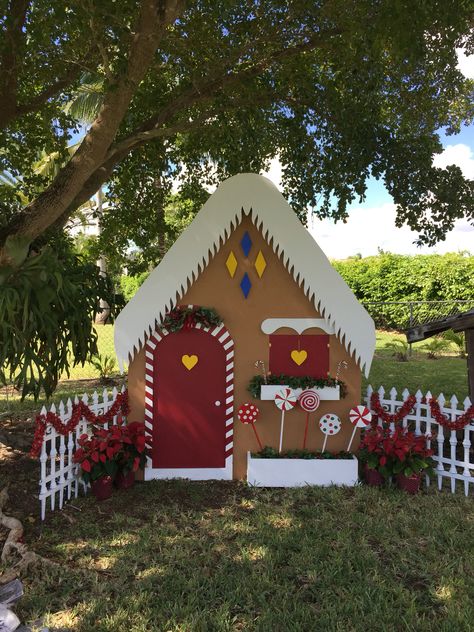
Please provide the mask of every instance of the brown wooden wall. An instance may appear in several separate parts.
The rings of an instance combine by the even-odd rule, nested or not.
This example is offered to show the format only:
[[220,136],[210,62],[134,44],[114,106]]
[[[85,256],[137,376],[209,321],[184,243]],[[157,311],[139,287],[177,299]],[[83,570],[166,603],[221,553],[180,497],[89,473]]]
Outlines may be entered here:
[[[200,305],[214,308],[219,313],[235,342],[235,364],[234,403],[236,411],[243,402],[252,400],[247,388],[250,378],[258,372],[255,367],[256,360],[263,360],[268,370],[269,337],[261,331],[261,322],[267,318],[319,318],[319,314],[251,221],[249,217],[245,217],[203,272],[178,303]],[[316,423],[324,413],[333,412],[341,417],[342,429],[338,435],[328,438],[327,449],[334,450],[343,449],[347,446],[352,430],[347,414],[351,407],[360,403],[361,373],[353,358],[346,351],[336,336],[332,335],[330,339],[330,374],[334,378],[338,363],[342,360],[348,361],[348,369],[341,373],[341,378],[346,382],[348,389],[347,397],[339,401],[322,401],[318,411],[311,415],[308,445],[309,449],[321,449],[324,437]],[[130,363],[128,382],[132,420],[144,420],[145,371],[144,349]],[[242,425],[236,418],[234,425],[234,478],[246,478],[246,452],[258,449],[251,427]],[[278,447],[280,420],[280,412],[272,401],[257,401],[261,415],[256,424],[263,444]],[[286,414],[285,423],[284,448],[299,448],[302,444],[305,420],[305,412],[297,408]],[[260,249],[268,264],[260,280],[252,265]],[[244,258],[239,242],[247,229],[253,243],[248,259]],[[239,265],[235,275],[232,279],[224,263],[232,249]],[[245,271],[253,282],[249,295],[245,300],[239,285]],[[278,333],[294,334],[294,330],[280,329]],[[318,329],[311,329],[304,333],[325,333]]]

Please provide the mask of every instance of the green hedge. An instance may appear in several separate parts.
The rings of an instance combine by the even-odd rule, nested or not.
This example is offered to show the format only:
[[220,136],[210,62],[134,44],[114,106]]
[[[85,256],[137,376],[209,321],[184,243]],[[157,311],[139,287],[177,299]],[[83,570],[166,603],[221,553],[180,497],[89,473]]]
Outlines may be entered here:
[[[410,324],[410,308],[406,305],[366,305],[372,302],[443,301],[453,301],[445,307],[449,311],[463,310],[474,307],[474,257],[464,253],[451,253],[443,255],[420,255],[412,256],[384,253],[376,256],[333,261],[332,264],[350,286],[359,300],[364,303],[379,328],[405,329]],[[150,273],[148,271],[136,276],[121,276],[120,285],[126,301],[130,300]],[[442,315],[444,307],[426,304],[412,306],[413,314],[418,322]],[[471,305],[455,305],[458,300],[472,300]]]
[[[413,305],[414,318],[418,321],[427,320],[435,316],[441,316],[444,310],[451,311],[457,308],[455,301],[464,300],[473,301],[470,306],[459,305],[460,311],[474,307],[474,257],[461,253],[451,253],[443,255],[423,255],[409,256],[384,253],[376,256],[358,259],[354,258],[331,262],[354,292],[359,300],[365,303],[373,302],[410,301],[452,301],[451,305],[442,306],[434,305]],[[378,325],[402,330],[409,325],[409,307],[405,305],[366,305]]]

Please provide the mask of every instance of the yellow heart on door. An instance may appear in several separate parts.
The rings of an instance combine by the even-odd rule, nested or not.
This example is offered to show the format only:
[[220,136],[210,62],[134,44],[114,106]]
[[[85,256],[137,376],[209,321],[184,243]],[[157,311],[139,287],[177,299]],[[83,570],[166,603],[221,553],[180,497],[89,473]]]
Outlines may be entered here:
[[294,350],[292,351],[291,352],[291,357],[294,362],[299,366],[303,364],[307,358],[307,351],[303,350]]
[[191,370],[198,362],[198,356],[196,355],[188,355],[186,354],[182,356],[181,360],[183,365],[189,370]]

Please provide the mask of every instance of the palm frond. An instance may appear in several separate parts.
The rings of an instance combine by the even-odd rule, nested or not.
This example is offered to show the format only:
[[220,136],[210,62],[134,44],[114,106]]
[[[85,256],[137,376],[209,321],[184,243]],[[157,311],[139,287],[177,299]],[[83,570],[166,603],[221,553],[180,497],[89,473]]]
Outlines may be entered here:
[[89,75],[83,78],[83,82],[79,87],[76,94],[64,107],[64,111],[75,119],[86,125],[91,124],[95,119],[104,99],[104,85],[103,80],[95,78]]

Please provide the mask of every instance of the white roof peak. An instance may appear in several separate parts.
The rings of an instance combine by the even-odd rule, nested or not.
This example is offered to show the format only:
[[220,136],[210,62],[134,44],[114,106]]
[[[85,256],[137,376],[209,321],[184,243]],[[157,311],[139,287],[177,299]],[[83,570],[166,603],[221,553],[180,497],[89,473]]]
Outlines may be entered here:
[[249,216],[277,255],[282,256],[284,265],[349,352],[368,376],[375,348],[375,329],[373,321],[307,230],[274,184],[264,176],[247,173],[237,175],[223,181],[207,201],[191,223],[180,236],[117,318],[115,324],[115,350],[121,367],[132,358],[168,311],[173,308],[220,248],[221,242],[226,240],[241,221],[244,214]]

